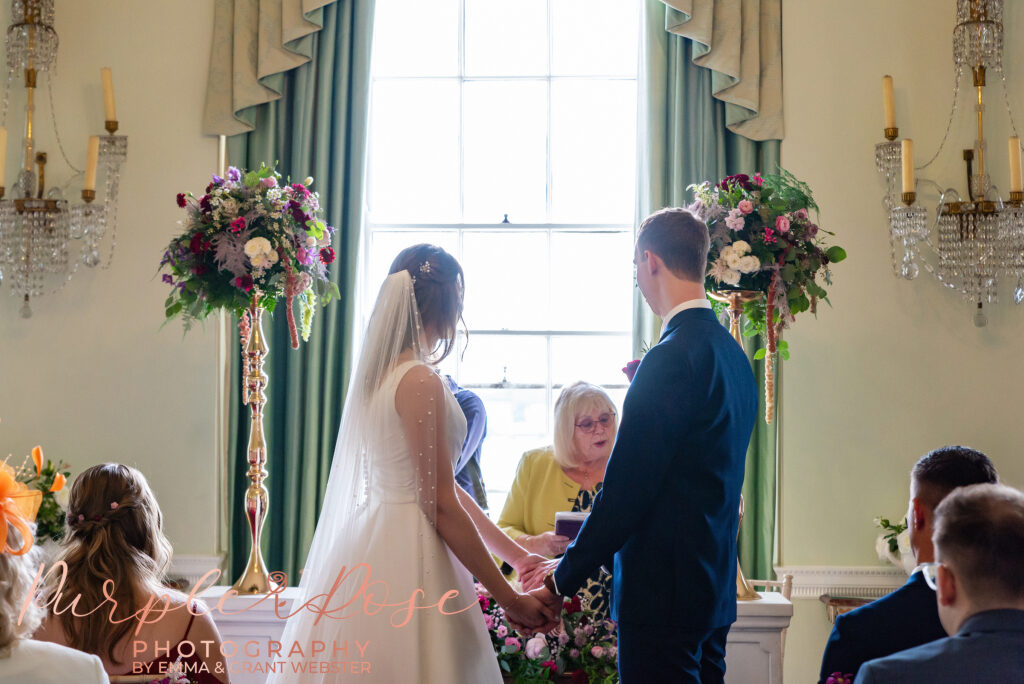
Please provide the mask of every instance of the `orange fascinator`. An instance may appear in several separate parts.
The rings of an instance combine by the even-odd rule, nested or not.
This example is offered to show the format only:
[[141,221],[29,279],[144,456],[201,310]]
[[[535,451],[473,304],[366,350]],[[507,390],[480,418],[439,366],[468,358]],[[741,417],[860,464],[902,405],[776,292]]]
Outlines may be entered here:
[[[33,535],[29,524],[35,520],[42,498],[42,492],[38,490],[30,490],[24,483],[17,481],[14,470],[5,463],[0,463],[0,552],[7,552],[13,555],[23,555],[31,549],[33,542]],[[8,532],[8,523],[20,532],[23,542],[20,549],[16,549],[9,545]]]

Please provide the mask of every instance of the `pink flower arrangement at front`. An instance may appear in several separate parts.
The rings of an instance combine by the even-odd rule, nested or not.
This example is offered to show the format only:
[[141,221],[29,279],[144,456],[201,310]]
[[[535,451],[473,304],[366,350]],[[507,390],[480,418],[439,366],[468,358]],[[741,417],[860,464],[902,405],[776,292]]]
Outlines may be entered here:
[[[231,166],[224,179],[215,175],[200,197],[178,192],[175,203],[186,210],[183,233],[170,242],[160,263],[163,281],[173,287],[165,303],[165,318],[183,317],[186,329],[219,309],[228,309],[243,317],[255,298],[257,305],[272,312],[279,297],[286,299],[286,315],[293,348],[298,346],[300,333],[303,340],[308,340],[314,308],[318,300],[324,305],[340,294],[327,269],[337,256],[330,242],[335,229],[324,223],[318,195],[310,191],[311,177],[303,183],[282,184],[278,172],[263,164],[257,171],[245,172]],[[297,299],[300,316],[297,325],[293,305]]]
[[546,682],[558,679],[559,675],[572,677],[572,681],[614,684],[618,683],[617,664],[617,642],[614,622],[596,618],[595,612],[583,608],[579,596],[564,601],[561,626],[546,634],[537,634],[517,639],[502,610],[478,583],[476,588],[481,609],[501,671],[518,683]]

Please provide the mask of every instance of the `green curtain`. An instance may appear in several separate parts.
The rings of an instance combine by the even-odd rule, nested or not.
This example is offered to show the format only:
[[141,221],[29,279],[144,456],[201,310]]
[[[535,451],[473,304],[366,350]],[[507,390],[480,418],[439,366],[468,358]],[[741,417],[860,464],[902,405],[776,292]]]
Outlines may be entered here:
[[[693,65],[691,41],[665,31],[666,5],[660,0],[645,0],[639,90],[638,221],[650,213],[667,206],[685,206],[693,200],[686,186],[706,180],[714,181],[731,174],[774,170],[779,163],[780,141],[755,142],[727,131],[724,103],[712,97],[712,71]],[[773,425],[764,424],[764,398],[762,392],[760,413],[748,451],[743,492],[746,505],[739,546],[740,563],[748,577],[768,579],[773,576],[778,411]],[[661,324],[650,312],[637,289],[634,310],[635,351],[638,355],[642,345],[657,343]],[[764,385],[764,361],[751,361],[761,389]],[[755,337],[746,345],[749,356],[762,344]]]
[[[287,571],[290,585],[297,584],[314,531],[330,468],[350,366],[356,266],[362,215],[371,46],[374,0],[341,0],[323,9],[323,30],[312,37],[312,61],[278,77],[282,98],[253,109],[256,130],[229,138],[229,163],[246,169],[276,163],[281,174],[299,182],[311,175],[328,223],[337,229],[332,242],[338,256],[331,271],[342,297],[315,313],[311,338],[297,350],[291,350],[282,301],[275,316],[264,316],[264,329],[270,349],[264,369],[269,377],[264,422],[266,435],[269,503],[262,548],[269,569]],[[249,412],[240,399],[240,350],[235,344],[232,363],[228,458],[230,505],[229,581],[234,581],[244,569],[249,554],[249,529],[243,506],[246,487]]]

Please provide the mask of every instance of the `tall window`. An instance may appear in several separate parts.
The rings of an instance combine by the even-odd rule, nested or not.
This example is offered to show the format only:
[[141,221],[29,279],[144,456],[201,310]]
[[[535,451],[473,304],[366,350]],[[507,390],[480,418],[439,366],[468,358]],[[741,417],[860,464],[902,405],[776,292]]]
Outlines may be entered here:
[[377,0],[363,277],[364,307],[368,312],[391,261],[400,249],[419,242],[437,243],[458,258],[466,273],[465,320],[470,332],[464,355],[453,353],[441,368],[483,399],[488,413],[488,435],[483,447],[482,466],[493,518],[499,513],[522,451],[551,443],[553,406],[561,387],[579,378],[605,387],[619,406],[627,385],[620,369],[630,357],[632,282],[631,252],[634,209],[638,1],[604,0]]

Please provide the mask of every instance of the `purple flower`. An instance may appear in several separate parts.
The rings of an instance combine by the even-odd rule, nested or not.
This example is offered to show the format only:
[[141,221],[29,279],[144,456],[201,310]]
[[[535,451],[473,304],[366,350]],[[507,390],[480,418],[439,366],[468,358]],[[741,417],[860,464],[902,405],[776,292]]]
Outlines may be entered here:
[[579,658],[580,654],[579,650],[574,648],[569,651],[569,653],[570,657],[574,659]]
[[299,247],[296,252],[296,257],[299,263],[305,265],[311,265],[313,262],[312,253],[304,247]]
[[162,281],[165,283],[174,285],[173,284],[173,277],[169,274],[163,274],[162,277]]
[[236,182],[240,181],[241,177],[240,171],[237,167],[229,166],[227,173],[227,178],[229,181]]
[[212,180],[213,184],[218,185],[220,185],[224,183],[224,179],[214,174],[213,176],[212,174]]
[[795,217],[798,219],[807,219],[808,215],[806,209],[800,208],[795,213]]

